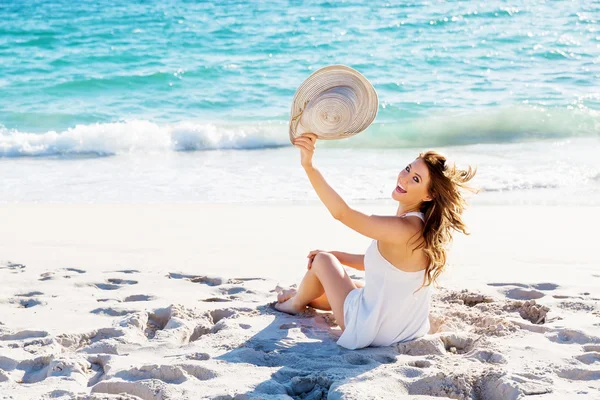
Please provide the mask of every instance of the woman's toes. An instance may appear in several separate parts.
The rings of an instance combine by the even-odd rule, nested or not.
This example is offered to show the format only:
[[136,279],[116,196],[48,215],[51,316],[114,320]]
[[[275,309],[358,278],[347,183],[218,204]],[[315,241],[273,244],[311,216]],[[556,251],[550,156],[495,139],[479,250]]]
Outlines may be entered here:
[[291,297],[296,294],[296,289],[288,289],[286,290],[278,290],[277,293],[277,302],[282,303]]
[[295,295],[296,291],[297,293],[296,289],[287,289],[289,290],[284,290],[279,293],[277,297],[279,303],[280,301],[280,303],[284,302]]

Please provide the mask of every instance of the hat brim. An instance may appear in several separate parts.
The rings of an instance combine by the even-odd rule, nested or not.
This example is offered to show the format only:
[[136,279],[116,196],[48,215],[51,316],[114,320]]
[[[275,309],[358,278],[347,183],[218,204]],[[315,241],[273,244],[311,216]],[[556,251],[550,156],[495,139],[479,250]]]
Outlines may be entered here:
[[316,134],[318,139],[325,140],[343,139],[357,134],[365,130],[375,119],[378,109],[378,97],[374,88],[367,78],[354,69],[344,65],[331,65],[322,68],[311,74],[298,88],[293,98],[289,123],[289,136],[291,143],[296,137],[308,132]]

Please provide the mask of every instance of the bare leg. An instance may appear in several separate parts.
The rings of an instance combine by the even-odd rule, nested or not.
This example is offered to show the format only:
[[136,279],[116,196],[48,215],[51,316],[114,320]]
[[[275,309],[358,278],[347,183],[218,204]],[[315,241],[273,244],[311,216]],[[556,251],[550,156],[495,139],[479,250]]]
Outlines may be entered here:
[[310,302],[308,305],[316,309],[328,311],[331,311],[332,309],[330,304],[325,293],[324,294]]
[[[327,311],[331,311],[332,309],[326,294],[324,292],[321,296],[311,301],[311,302],[307,305],[316,309]],[[292,287],[288,289],[284,289],[277,285],[276,289],[278,292],[278,297],[277,295],[278,302],[282,303],[295,295],[298,289]],[[360,280],[352,280],[355,286],[358,288],[364,287],[364,282]]]
[[320,297],[326,292],[328,300],[335,318],[341,328],[344,329],[343,303],[348,293],[356,287],[337,258],[335,258],[332,254],[323,252],[316,255],[313,261],[312,267],[305,275],[297,290],[296,294],[284,302],[274,304],[277,310],[291,314],[297,314],[303,312],[308,304]]
[[[282,311],[294,314],[302,312],[311,301],[319,297],[325,293],[325,291],[321,283],[312,269],[307,271],[300,284],[295,294],[287,301],[275,304],[275,308]],[[281,306],[285,303],[285,307]]]

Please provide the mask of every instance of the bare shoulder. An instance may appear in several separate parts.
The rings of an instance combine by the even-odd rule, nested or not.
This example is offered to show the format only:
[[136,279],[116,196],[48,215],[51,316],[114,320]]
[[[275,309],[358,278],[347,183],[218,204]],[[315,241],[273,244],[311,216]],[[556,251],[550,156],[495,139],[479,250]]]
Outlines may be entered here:
[[422,220],[418,217],[414,216],[398,217],[400,216],[393,216],[389,218],[393,218],[399,229],[403,234],[399,236],[390,237],[390,240],[381,240],[389,245],[395,246],[400,245],[405,245],[414,235],[419,233],[422,231],[424,224]]
[[[416,265],[420,262],[421,252],[413,253],[411,250],[418,246],[422,239],[422,231],[424,223],[421,219],[415,216],[399,217],[394,216],[400,220],[399,224],[403,226],[404,235],[397,240],[383,240],[379,242],[378,248],[382,256],[397,268],[411,273],[414,270],[408,270],[401,266],[408,263]],[[420,267],[418,270],[424,269]]]
[[421,230],[423,228],[424,224],[423,219],[422,221],[419,217],[412,215],[408,215],[410,216],[398,217],[398,218],[402,220],[403,220],[407,227],[411,227],[417,230]]

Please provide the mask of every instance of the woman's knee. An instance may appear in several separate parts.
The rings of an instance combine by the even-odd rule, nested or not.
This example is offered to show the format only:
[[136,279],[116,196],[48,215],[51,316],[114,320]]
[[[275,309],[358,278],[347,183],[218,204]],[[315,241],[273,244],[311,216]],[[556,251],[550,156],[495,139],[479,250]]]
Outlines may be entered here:
[[337,259],[330,253],[324,252],[320,252],[314,257],[311,268],[319,268],[325,265],[330,265],[334,263]]

